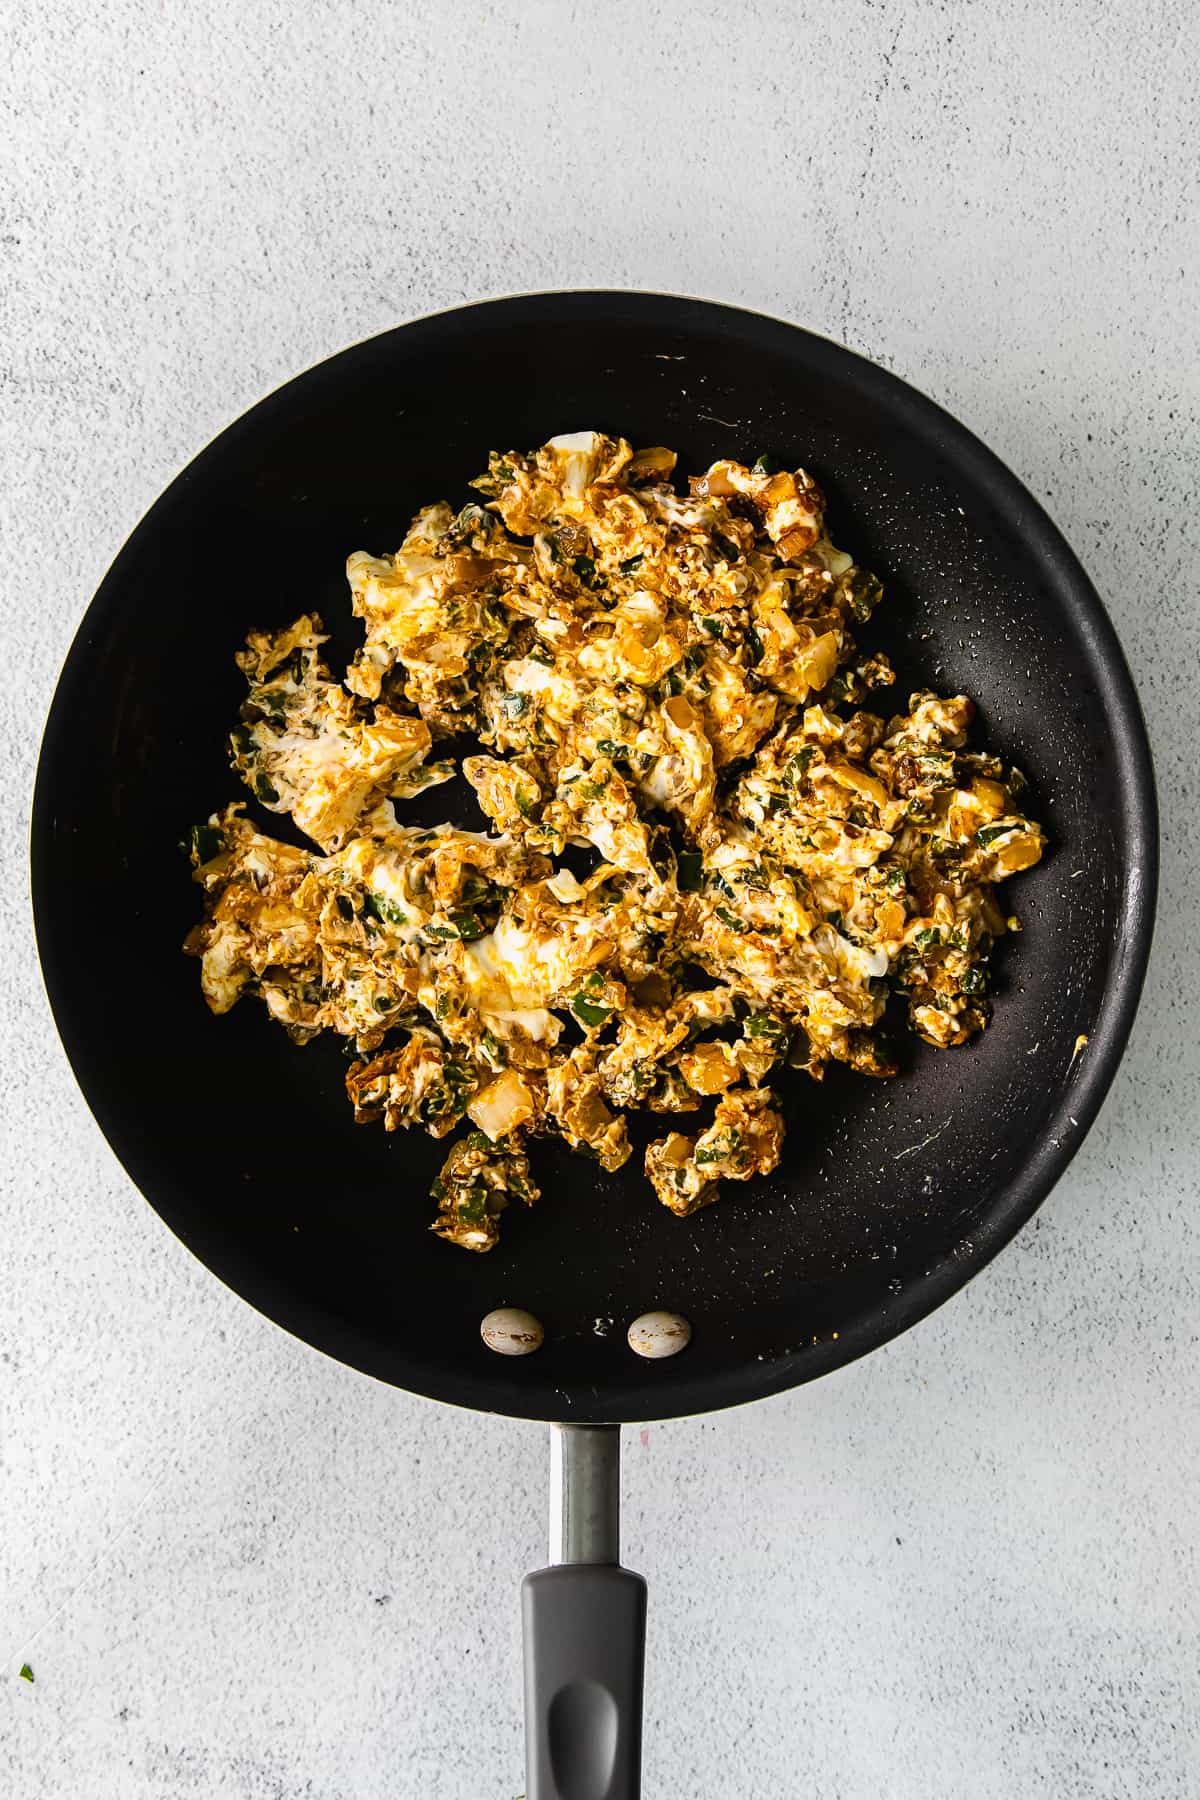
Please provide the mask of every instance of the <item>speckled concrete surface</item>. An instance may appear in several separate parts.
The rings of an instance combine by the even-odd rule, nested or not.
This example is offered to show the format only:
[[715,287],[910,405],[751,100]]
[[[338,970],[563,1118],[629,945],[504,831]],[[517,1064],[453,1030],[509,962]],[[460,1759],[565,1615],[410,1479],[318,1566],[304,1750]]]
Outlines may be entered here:
[[1148,993],[1130,1054],[1096,1131],[1034,1228],[944,1312],[870,1360],[812,1389],[737,1414],[632,1433],[627,1464],[627,1555],[652,1586],[646,1793],[653,1797],[854,1800],[1181,1800],[1200,1791],[1197,1328],[1200,1321],[1195,950],[1197,665],[1196,24],[1185,3],[1109,4],[584,5],[460,5],[16,4],[5,83],[6,182],[0,228],[3,656],[4,1240],[0,1318],[0,1785],[11,1800],[509,1799],[521,1790],[516,1577],[543,1557],[541,1431],[434,1409],[320,1360],[251,1314],[191,1263],[114,1166],[67,1074],[38,985],[27,914],[24,841],[38,734],[62,654],[110,555],[176,469],[228,419],[300,366],[408,315],[497,291],[553,285],[641,285],[734,299],[813,324],[908,375],[975,427],[1047,502],[1097,578],[1139,676],[1157,752],[1165,816],[1164,898]]

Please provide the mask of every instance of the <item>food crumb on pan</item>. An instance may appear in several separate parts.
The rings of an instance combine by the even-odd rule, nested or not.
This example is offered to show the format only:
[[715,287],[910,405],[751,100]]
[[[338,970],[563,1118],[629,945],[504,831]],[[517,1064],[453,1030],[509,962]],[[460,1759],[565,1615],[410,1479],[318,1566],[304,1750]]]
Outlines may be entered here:
[[895,1154],[894,1160],[900,1160],[905,1157],[927,1147],[943,1135],[952,1123],[952,1119],[947,1119],[939,1128],[917,1143],[911,1145]]

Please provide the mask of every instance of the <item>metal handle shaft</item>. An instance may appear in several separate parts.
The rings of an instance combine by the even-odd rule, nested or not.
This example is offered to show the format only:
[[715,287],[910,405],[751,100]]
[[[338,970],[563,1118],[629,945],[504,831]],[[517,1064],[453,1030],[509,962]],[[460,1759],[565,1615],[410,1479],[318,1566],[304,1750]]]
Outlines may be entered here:
[[553,1424],[551,1430],[549,1559],[552,1564],[617,1564],[620,1557],[620,1427]]
[[646,1592],[643,1578],[619,1566],[619,1427],[555,1425],[551,1431],[550,1567],[527,1576],[522,1589],[525,1658],[526,1786],[528,1800],[639,1800]]

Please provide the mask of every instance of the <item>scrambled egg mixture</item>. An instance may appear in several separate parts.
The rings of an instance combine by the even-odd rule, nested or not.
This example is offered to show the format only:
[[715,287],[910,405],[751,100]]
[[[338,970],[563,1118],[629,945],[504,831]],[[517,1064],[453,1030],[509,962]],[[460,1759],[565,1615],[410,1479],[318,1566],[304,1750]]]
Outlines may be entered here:
[[[1021,774],[968,745],[972,701],[918,691],[890,718],[862,704],[895,678],[885,657],[863,653],[855,637],[881,598],[880,582],[827,539],[822,495],[807,474],[721,461],[677,492],[673,452],[581,431],[527,453],[492,454],[477,504],[423,509],[394,556],[351,555],[347,577],[365,638],[342,682],[324,665],[320,619],[306,614],[281,631],[251,634],[239,660],[249,691],[231,746],[234,765],[263,808],[290,816],[317,848],[303,850],[260,833],[234,804],[193,833],[193,861],[207,916],[187,940],[214,1012],[253,992],[298,1043],[332,1029],[358,1052],[346,1081],[356,1118],[445,1136],[465,1124],[434,1187],[436,1233],[469,1250],[491,1249],[507,1202],[538,1199],[526,1152],[529,1137],[551,1132],[613,1171],[632,1154],[624,1112],[704,1116],[649,1143],[644,1172],[663,1205],[684,1216],[779,1162],[784,1128],[769,1080],[786,1065],[819,1079],[831,1059],[878,1077],[896,1070],[880,1026],[890,994],[903,996],[911,1026],[932,1046],[960,1045],[986,1024],[989,949],[1014,920],[997,901],[997,883],[1039,860],[1045,835],[1020,809]],[[403,799],[460,771],[493,830],[404,825]],[[483,752],[438,761],[434,747],[467,734]]]

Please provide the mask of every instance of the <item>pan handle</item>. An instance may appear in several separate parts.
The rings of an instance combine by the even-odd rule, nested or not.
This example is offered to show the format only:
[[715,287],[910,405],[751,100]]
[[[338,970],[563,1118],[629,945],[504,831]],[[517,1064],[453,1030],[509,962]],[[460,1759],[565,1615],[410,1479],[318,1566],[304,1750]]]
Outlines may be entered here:
[[551,1566],[526,1576],[522,1588],[525,1698],[526,1800],[639,1800],[646,1601],[644,1578],[619,1566],[619,1426],[551,1426]]

